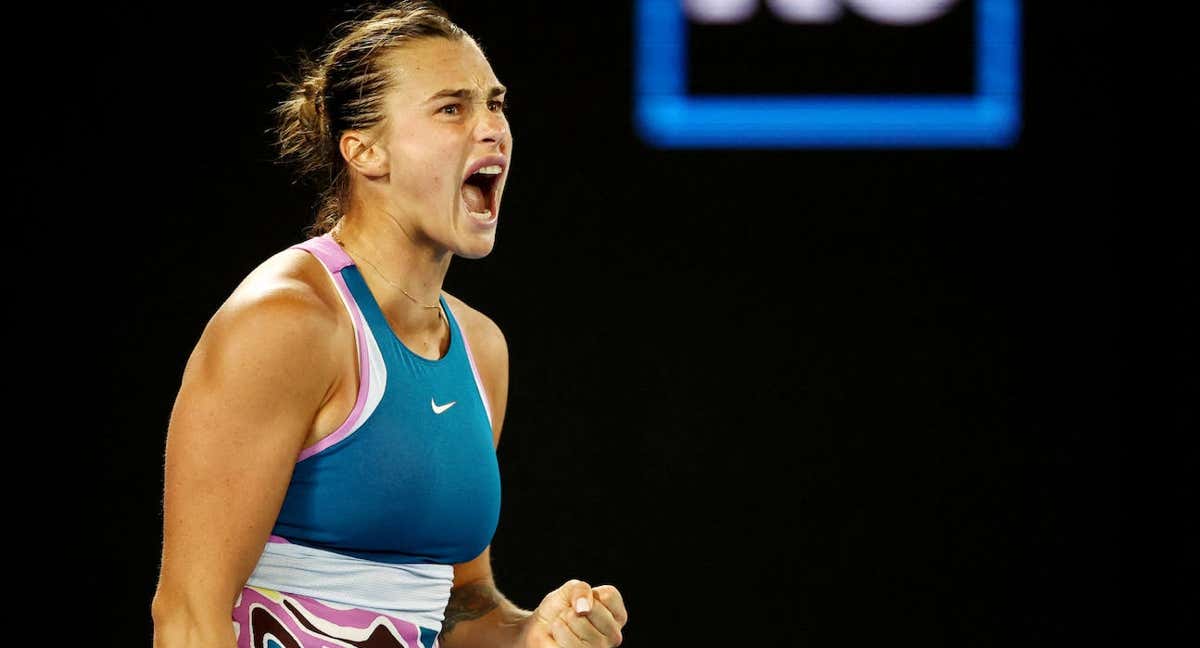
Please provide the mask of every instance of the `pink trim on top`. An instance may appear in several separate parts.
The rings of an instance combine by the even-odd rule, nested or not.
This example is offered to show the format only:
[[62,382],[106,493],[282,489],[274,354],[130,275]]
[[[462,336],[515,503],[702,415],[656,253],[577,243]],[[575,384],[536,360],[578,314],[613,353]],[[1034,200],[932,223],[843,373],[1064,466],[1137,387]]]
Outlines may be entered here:
[[[470,366],[490,424],[495,425],[492,422],[492,414],[486,390],[481,379],[465,332],[459,323],[460,334]],[[448,302],[446,307],[449,308]],[[456,318],[457,321],[461,321]]]
[[329,232],[322,235],[291,246],[291,248],[305,249],[313,254],[327,267],[332,274],[336,274],[346,267],[355,263],[342,247],[335,242]]
[[290,541],[280,536],[273,534],[269,536],[268,543],[281,543],[290,544]]
[[366,341],[365,324],[359,308],[342,275],[341,270],[354,263],[347,253],[327,233],[323,235],[292,246],[312,253],[330,272],[336,286],[344,298],[355,327],[356,345],[359,357],[360,377],[358,393],[354,407],[343,423],[332,433],[313,445],[303,449],[297,459],[297,463],[318,453],[348,436],[354,428],[360,417],[365,406],[370,386],[370,367]]

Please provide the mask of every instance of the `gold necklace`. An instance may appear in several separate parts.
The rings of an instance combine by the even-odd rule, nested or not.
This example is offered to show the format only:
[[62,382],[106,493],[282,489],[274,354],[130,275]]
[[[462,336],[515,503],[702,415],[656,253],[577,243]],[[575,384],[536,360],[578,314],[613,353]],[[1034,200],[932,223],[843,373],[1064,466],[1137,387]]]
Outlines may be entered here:
[[[444,317],[440,304],[427,305],[423,304],[411,295],[401,286],[393,282],[384,275],[375,264],[364,256],[363,260],[367,262],[376,272],[382,278],[391,285],[397,288],[407,297],[412,301],[423,308],[432,309],[437,309],[439,318]],[[332,239],[349,254],[348,250],[345,245],[336,232],[331,230],[330,233]]]

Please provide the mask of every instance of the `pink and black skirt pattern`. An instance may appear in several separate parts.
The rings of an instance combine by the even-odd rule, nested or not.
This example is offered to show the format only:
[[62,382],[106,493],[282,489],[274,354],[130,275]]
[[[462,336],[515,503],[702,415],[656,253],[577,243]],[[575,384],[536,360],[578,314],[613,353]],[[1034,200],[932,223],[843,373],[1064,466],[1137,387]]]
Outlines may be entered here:
[[336,605],[310,597],[253,586],[246,586],[234,604],[233,621],[238,648],[439,648],[437,631],[381,612]]

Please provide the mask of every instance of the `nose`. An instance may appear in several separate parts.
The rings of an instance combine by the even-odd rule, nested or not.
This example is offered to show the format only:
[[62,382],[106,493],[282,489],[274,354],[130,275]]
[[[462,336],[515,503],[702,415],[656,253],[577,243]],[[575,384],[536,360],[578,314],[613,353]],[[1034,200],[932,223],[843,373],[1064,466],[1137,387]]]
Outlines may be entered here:
[[504,143],[508,134],[508,126],[507,121],[502,112],[494,112],[489,110],[484,112],[477,124],[477,136],[480,141],[488,143]]

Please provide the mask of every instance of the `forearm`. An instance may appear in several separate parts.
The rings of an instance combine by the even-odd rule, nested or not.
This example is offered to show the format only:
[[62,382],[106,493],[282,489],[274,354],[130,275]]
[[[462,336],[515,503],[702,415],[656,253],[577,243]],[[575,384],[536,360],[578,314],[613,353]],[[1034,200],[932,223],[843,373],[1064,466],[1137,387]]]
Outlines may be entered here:
[[506,648],[515,645],[523,623],[532,613],[517,606],[510,601],[489,581],[476,581],[454,589],[447,605],[439,643],[442,648]]
[[162,612],[156,611],[152,614],[153,620],[153,648],[235,648],[236,642],[231,615],[201,619],[185,612]]

